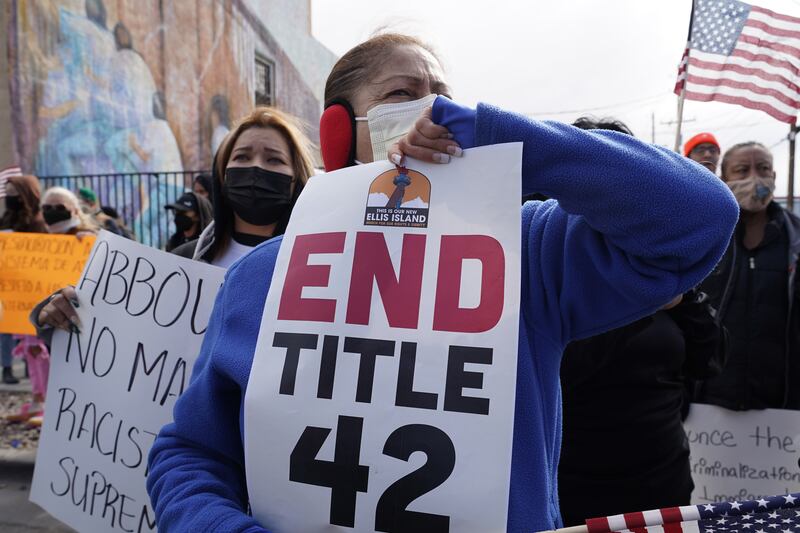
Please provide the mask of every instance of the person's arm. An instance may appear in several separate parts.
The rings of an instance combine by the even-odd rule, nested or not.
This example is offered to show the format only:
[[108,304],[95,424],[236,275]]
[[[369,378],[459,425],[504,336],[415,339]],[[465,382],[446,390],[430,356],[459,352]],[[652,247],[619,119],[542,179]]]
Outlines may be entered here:
[[265,255],[260,253],[234,265],[227,273],[225,282],[217,297],[199,357],[194,368],[191,384],[175,403],[174,422],[163,427],[150,451],[147,487],[156,516],[159,529],[165,531],[198,531],[261,532],[265,531],[247,511],[248,505],[241,423],[241,408],[257,339],[264,304],[273,267],[265,267]]
[[557,200],[525,203],[522,214],[523,238],[523,304],[530,326],[561,345],[629,323],[656,310],[703,279],[722,255],[738,218],[738,206],[728,188],[705,168],[671,151],[616,132],[600,130],[585,131],[560,123],[538,121],[482,104],[474,112],[441,97],[433,103],[432,121],[448,128],[462,148],[470,147],[469,131],[472,127],[475,146],[523,141],[522,193],[539,192]]
[[684,391],[681,409],[682,421],[688,416],[691,402],[695,397],[703,380],[720,374],[724,367],[728,353],[728,333],[725,327],[715,319],[714,314],[705,294],[692,289],[684,297],[681,303],[667,312],[681,330],[684,338],[685,350],[685,358],[682,369],[684,381]]
[[705,294],[692,289],[684,297],[681,303],[667,312],[680,328],[683,333],[685,345],[686,358],[683,369],[686,379],[705,379],[721,374],[727,359],[728,337],[725,327],[715,320]]
[[77,294],[73,286],[67,286],[50,295],[41,301],[34,307],[29,315],[29,321],[34,327],[36,331],[36,336],[43,340],[47,345],[51,345],[54,328],[57,328],[78,333],[81,325],[75,309],[79,306]]

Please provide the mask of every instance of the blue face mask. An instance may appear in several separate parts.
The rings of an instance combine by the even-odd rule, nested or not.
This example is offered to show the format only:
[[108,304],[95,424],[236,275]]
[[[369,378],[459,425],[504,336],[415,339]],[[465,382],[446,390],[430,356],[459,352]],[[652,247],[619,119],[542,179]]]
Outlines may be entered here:
[[772,200],[775,187],[775,178],[770,177],[768,178],[764,177],[752,176],[744,179],[726,182],[733,193],[742,211],[751,212],[758,212],[763,211]]

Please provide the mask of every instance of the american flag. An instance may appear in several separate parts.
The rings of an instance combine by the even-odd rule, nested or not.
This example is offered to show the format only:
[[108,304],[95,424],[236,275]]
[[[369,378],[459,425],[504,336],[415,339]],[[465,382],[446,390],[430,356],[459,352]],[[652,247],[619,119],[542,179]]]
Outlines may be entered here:
[[691,100],[725,102],[763,111],[780,121],[794,124],[800,103],[800,18],[779,14],[767,9],[734,0],[694,0],[689,40],[680,65],[675,91],[678,95],[685,90],[685,98]]
[[724,516],[696,521],[667,524],[660,526],[645,527],[632,530],[626,530],[618,533],[795,533],[800,532],[800,511],[793,509],[781,509],[770,512],[766,512],[736,516]]
[[[751,521],[762,529],[771,528],[767,533],[783,533],[783,529],[788,529],[792,533],[800,533],[800,493],[763,497],[756,500],[711,503],[702,505],[693,505],[630,513],[586,520],[588,533],[604,533],[626,531],[645,533],[711,532],[728,533],[743,531],[758,532],[751,526],[740,525],[738,529],[726,524],[741,521]],[[793,517],[794,522],[788,522],[781,530],[756,521],[767,520],[766,516],[776,512],[781,516],[781,520]]]
[[21,169],[18,167],[8,167],[0,171],[0,198],[6,197],[6,186],[8,178],[22,175]]

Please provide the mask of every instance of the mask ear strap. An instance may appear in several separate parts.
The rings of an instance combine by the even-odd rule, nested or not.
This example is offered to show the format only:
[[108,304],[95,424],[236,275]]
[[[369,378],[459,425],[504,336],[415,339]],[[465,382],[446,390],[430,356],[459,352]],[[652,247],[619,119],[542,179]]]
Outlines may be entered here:
[[320,144],[322,156],[326,171],[331,171],[355,165],[356,137],[356,119],[351,104],[343,99],[333,99],[326,107],[320,119]]

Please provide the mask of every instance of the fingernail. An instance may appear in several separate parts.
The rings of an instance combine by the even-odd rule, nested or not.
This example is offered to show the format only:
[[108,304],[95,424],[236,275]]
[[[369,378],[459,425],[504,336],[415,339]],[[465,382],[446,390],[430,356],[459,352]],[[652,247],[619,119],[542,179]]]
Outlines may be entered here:
[[77,327],[80,327],[81,324],[78,318],[76,317],[69,317],[70,322]]
[[79,308],[79,303],[77,299],[73,299],[69,301],[71,302],[71,303],[75,308]]
[[450,159],[450,155],[442,153],[434,153],[433,156],[433,161],[439,163],[449,163]]
[[402,162],[402,157],[398,154],[397,153],[393,153],[390,158],[392,162],[396,165],[400,166]]
[[463,153],[463,151],[459,146],[453,145],[451,145],[447,147],[447,152],[451,155],[457,157],[461,157]]
[[70,324],[70,331],[74,334],[80,334],[80,329],[76,326],[74,324]]
[[441,138],[448,139],[453,139],[454,137],[455,136],[451,133],[446,133],[441,136]]

